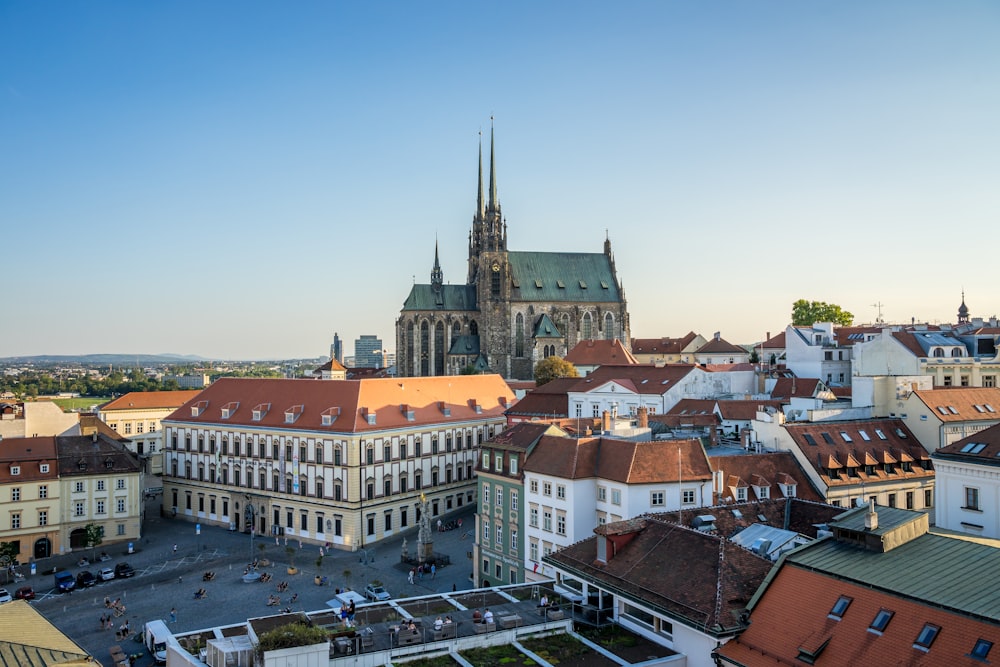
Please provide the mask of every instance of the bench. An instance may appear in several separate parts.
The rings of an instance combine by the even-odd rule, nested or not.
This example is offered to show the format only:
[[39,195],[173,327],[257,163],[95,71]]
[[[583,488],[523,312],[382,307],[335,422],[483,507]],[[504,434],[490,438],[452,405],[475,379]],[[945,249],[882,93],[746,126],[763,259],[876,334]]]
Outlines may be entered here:
[[558,608],[548,608],[545,613],[547,620],[560,620],[564,618],[565,614],[563,610]]
[[518,627],[523,625],[522,619],[519,615],[513,614],[506,615],[498,616],[500,628],[505,629],[509,629]]
[[415,644],[422,643],[423,639],[419,630],[412,631],[406,630],[400,630],[398,637],[398,646],[407,646]]
[[486,623],[482,622],[474,622],[473,624],[474,630],[476,634],[482,634],[494,631],[496,630],[496,626],[495,622]]
[[434,641],[438,641],[446,639],[453,639],[457,638],[457,623],[447,623],[442,626],[441,630],[434,630]]

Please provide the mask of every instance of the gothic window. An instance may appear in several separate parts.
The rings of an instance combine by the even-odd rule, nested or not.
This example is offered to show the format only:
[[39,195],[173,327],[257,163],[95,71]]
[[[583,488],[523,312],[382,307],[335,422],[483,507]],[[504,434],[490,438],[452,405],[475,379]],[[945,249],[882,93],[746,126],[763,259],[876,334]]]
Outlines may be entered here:
[[524,357],[524,319],[522,314],[518,312],[515,322],[515,357]]
[[434,346],[435,351],[434,376],[440,376],[444,375],[444,362],[447,351],[445,343],[445,336],[444,325],[441,321],[435,325]]
[[413,322],[409,322],[406,327],[406,335],[405,352],[408,358],[409,363],[408,366],[411,374],[415,368],[414,363],[415,352],[414,347],[414,327]]
[[470,335],[475,336],[479,335],[477,322],[474,320],[469,324]]
[[499,264],[494,264],[491,273],[491,295],[495,298],[499,298],[501,291],[501,274]]
[[588,340],[592,339],[593,329],[591,314],[588,312],[584,314],[581,326],[581,340]]
[[451,342],[453,343],[461,334],[461,326],[459,322],[454,322],[452,325]]
[[420,341],[418,358],[419,360],[420,376],[430,376],[430,371],[429,362],[430,364],[429,353],[430,335],[429,326],[427,321],[421,322],[420,337]]
[[607,340],[612,340],[615,338],[614,333],[614,321],[611,313],[606,313],[604,319],[604,338]]

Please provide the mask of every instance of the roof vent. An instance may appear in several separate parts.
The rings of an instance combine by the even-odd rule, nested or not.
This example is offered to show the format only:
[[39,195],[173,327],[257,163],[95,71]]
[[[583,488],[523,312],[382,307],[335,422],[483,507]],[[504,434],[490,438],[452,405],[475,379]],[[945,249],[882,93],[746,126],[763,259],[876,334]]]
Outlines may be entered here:
[[716,528],[714,524],[716,518],[712,515],[697,515],[692,521],[692,526],[698,530],[704,532],[714,531]]

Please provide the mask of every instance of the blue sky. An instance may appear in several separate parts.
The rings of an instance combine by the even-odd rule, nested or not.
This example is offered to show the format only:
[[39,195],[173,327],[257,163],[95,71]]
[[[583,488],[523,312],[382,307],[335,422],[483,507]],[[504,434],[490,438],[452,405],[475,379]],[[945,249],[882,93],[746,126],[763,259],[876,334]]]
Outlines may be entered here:
[[475,206],[478,133],[496,119],[498,189],[513,250],[599,252],[609,233],[637,337],[680,336],[691,330],[745,344],[784,329],[797,298],[838,303],[863,323],[875,320],[878,302],[887,321],[953,322],[963,287],[973,317],[998,314],[995,263],[979,247],[996,244],[1000,207],[1000,4],[993,2],[358,2],[0,2],[0,221],[6,292],[0,327],[0,355],[175,352],[218,358],[313,357],[326,353],[336,330],[350,353],[359,334],[377,334],[393,349],[395,319],[413,281],[428,283],[436,237],[446,282],[465,282],[468,231]]

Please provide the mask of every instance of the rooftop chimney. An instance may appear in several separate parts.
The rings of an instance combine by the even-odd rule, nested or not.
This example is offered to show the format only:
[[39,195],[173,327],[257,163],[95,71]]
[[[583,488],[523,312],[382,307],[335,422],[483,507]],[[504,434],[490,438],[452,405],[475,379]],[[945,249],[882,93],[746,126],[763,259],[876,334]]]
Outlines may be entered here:
[[871,531],[878,529],[878,516],[875,507],[875,500],[870,500],[867,514],[865,520],[865,529]]

